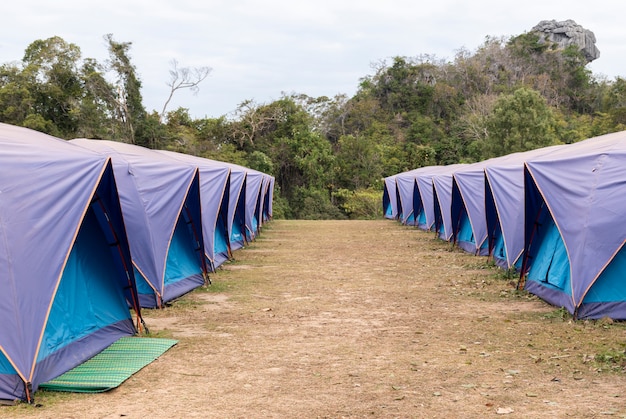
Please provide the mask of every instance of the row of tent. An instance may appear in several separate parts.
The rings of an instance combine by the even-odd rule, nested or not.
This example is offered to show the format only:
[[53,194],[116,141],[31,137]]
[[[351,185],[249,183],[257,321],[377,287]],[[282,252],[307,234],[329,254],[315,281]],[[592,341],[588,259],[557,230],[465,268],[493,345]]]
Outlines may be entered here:
[[240,166],[167,151],[153,150],[134,145],[101,140],[79,139],[67,141],[25,128],[0,123],[0,320],[0,399],[31,401],[39,385],[53,379],[97,354],[121,337],[135,334],[145,326],[141,314],[141,308],[159,308],[186,293],[209,282],[209,274],[233,256],[233,252],[255,239],[264,223],[271,219],[274,180],[272,176]]
[[488,256],[501,268],[515,270],[519,273],[519,286],[555,306],[566,309],[576,319],[596,319],[605,317],[621,320],[626,319],[626,225],[626,131],[596,137],[572,144],[560,145],[507,155],[475,163],[424,167],[384,178],[383,209],[385,217],[425,230],[434,231],[437,237],[475,255]]

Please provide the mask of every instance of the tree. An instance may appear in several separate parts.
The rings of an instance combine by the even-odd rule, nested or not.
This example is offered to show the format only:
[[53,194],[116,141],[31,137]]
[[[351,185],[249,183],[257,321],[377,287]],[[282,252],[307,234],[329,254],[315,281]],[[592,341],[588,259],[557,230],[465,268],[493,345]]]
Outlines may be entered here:
[[[80,48],[74,44],[67,43],[61,38],[57,36],[42,40],[36,40],[27,47],[23,59],[23,66],[19,79],[23,86],[31,91],[32,98],[31,107],[23,121],[34,119],[28,115],[37,115],[38,122],[47,121],[44,125],[49,133],[64,137],[73,137],[78,130],[80,118],[79,113],[79,107],[82,91],[81,79],[78,71],[81,55]],[[40,123],[36,124],[41,128]]]
[[199,67],[192,69],[187,67],[179,68],[177,60],[173,59],[171,62],[172,68],[169,72],[170,76],[170,81],[165,84],[171,89],[168,97],[163,106],[161,113],[161,120],[164,116],[168,105],[176,91],[183,89],[190,89],[195,95],[199,90],[199,84],[209,75],[212,70],[210,67]]
[[547,105],[545,99],[536,91],[526,88],[520,88],[510,95],[503,95],[496,101],[493,112],[487,121],[488,135],[485,144],[483,158],[495,157],[511,153],[525,151],[555,144],[557,140],[555,133],[555,119],[551,110]]
[[374,139],[364,135],[357,136],[347,135],[340,138],[336,155],[335,167],[337,188],[345,188],[351,190],[364,189],[372,185],[373,182],[383,176],[383,170],[380,151]]
[[80,75],[82,86],[82,92],[79,107],[80,120],[77,132],[77,136],[87,138],[98,138],[112,140],[119,138],[120,129],[116,121],[112,118],[115,113],[116,105],[116,90],[114,86],[106,80],[104,67],[94,59],[89,58],[84,60],[80,71]]
[[135,67],[131,62],[129,55],[130,48],[133,44],[130,42],[118,42],[114,40],[112,34],[108,34],[104,37],[108,44],[109,56],[108,64],[107,68],[115,73],[116,103],[114,118],[119,121],[124,129],[122,140],[132,143],[137,143],[144,146],[147,141],[143,137],[143,130],[147,115],[142,102],[141,87],[141,82],[137,76]]
[[36,99],[33,95],[34,91],[29,80],[25,76],[17,64],[5,64],[0,67],[0,120],[5,123],[16,125],[22,125],[28,116],[32,111]]

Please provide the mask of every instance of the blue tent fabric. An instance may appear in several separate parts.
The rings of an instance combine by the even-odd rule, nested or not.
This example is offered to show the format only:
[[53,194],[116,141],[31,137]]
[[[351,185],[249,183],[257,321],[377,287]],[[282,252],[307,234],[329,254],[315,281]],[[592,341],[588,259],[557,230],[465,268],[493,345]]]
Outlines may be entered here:
[[421,203],[421,199],[415,199],[415,194],[420,192],[417,182],[417,177],[422,173],[430,173],[442,166],[428,166],[400,173],[395,176],[397,190],[398,192],[400,209],[399,211],[402,215],[401,223],[408,225],[424,225],[426,222],[426,214]]
[[499,165],[507,167],[513,164],[519,165],[520,171],[522,167],[517,154],[511,154],[466,165],[453,173],[453,191],[452,200],[453,234],[458,246],[466,251],[477,255],[486,256],[490,254],[487,219],[487,200],[492,198],[486,196],[485,171],[489,166]]
[[248,237],[248,241],[254,240],[258,234],[261,224],[261,205],[262,201],[261,192],[262,188],[263,174],[260,172],[247,169],[246,174],[246,222]]
[[0,123],[0,248],[0,319],[0,399],[30,400],[40,384],[59,375],[97,353],[122,336],[133,335],[136,331],[128,306],[132,306],[140,317],[129,247],[112,165],[110,159],[46,134]]
[[392,175],[384,178],[383,205],[383,213],[385,218],[390,219],[397,219],[399,214],[398,213],[398,197],[396,185],[396,175]]
[[197,166],[200,172],[200,185],[202,206],[203,230],[205,245],[205,252],[210,262],[213,271],[226,261],[232,257],[232,251],[237,248],[232,240],[230,220],[231,214],[236,210],[240,192],[237,188],[241,188],[235,176],[229,166],[225,163],[172,151],[158,150],[158,152],[175,159]]
[[525,237],[523,274],[527,274],[525,285],[528,290],[554,304],[565,308],[577,318],[589,318],[610,317],[616,319],[626,319],[626,299],[624,295],[623,272],[618,269],[623,266],[626,229],[622,228],[624,210],[626,201],[626,130],[590,139],[562,147],[547,155],[525,161]]
[[435,205],[433,191],[433,184],[432,179],[434,175],[441,172],[445,172],[451,170],[446,166],[430,166],[427,170],[416,172],[416,186],[413,197],[413,209],[418,213],[416,218],[418,219],[417,227],[423,230],[433,230],[435,223]]
[[231,204],[229,205],[228,218],[228,229],[232,250],[236,250],[242,248],[246,243],[246,174],[244,170],[236,168],[231,168],[230,187]]
[[453,178],[454,172],[466,166],[466,164],[449,165],[433,174],[432,178],[433,190],[433,198],[435,225],[435,229],[439,238],[445,241],[449,241],[453,238],[452,213],[452,200]]
[[453,177],[451,208],[452,225],[454,241],[461,249],[474,254],[484,256],[489,253],[487,234],[484,199],[485,195],[484,180],[484,162],[479,162],[454,172]]
[[[182,163],[143,147],[119,142],[89,139],[75,139],[70,142],[111,158],[115,170],[122,208],[127,228],[135,272],[139,274],[138,278],[141,306],[148,308],[162,308],[164,304],[204,284],[207,268],[202,255],[203,243],[198,169],[192,165]],[[187,264],[184,278],[169,267],[173,261],[179,264],[184,260]],[[175,254],[179,257],[173,260],[170,254]],[[186,251],[189,256],[181,258]],[[183,235],[187,240],[180,240]]]
[[266,175],[265,180],[265,187],[264,185],[265,191],[264,195],[263,216],[263,221],[270,221],[273,217],[273,193],[275,182],[275,177],[270,175]]
[[564,145],[559,145],[508,155],[506,159],[493,160],[484,167],[485,185],[485,210],[488,238],[495,263],[505,269],[510,269],[520,264],[524,246],[524,162],[535,157],[548,155]]

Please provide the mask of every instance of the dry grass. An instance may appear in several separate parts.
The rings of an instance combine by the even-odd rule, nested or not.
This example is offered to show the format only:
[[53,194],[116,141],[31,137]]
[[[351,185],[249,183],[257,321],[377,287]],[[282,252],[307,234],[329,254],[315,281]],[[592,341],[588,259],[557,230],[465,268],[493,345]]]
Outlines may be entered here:
[[213,286],[194,291],[163,311],[145,311],[145,318],[154,335],[177,338],[180,343],[112,392],[90,395],[37,392],[38,407],[22,405],[0,409],[0,415],[9,417],[126,418],[162,417],[245,418],[480,418],[488,416],[559,418],[626,417],[624,361],[624,325],[608,321],[572,322],[569,315],[513,288],[510,281],[497,269],[488,267],[486,260],[453,249],[430,234],[386,221],[273,221],[252,246],[238,252],[235,260],[213,276]]

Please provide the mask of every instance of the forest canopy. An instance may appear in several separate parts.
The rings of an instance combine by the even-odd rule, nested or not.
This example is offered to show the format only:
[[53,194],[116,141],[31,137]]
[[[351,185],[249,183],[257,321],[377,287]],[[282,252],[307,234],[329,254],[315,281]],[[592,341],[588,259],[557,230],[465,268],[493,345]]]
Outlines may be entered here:
[[242,102],[232,115],[194,120],[185,107],[167,111],[169,101],[179,88],[196,88],[211,70],[207,67],[195,69],[180,68],[173,62],[169,95],[161,112],[146,112],[141,95],[142,84],[130,57],[132,42],[117,42],[112,35],[105,35],[109,56],[104,62],[82,57],[80,47],[57,37],[35,41],[27,47],[21,60],[0,65],[0,122],[26,127],[66,139],[85,137],[127,142],[151,148],[166,149],[239,164],[273,175],[276,179],[274,217],[315,219],[330,218],[379,218],[383,177],[424,166],[469,163],[514,152],[571,142],[626,129],[626,80],[620,77],[611,80],[592,74],[583,53],[574,46],[560,49],[531,32],[507,38],[488,37],[475,51],[461,49],[448,62],[429,55],[412,57],[398,56],[374,63],[371,73],[360,78],[355,96],[311,97],[303,93],[284,94],[272,103]]

